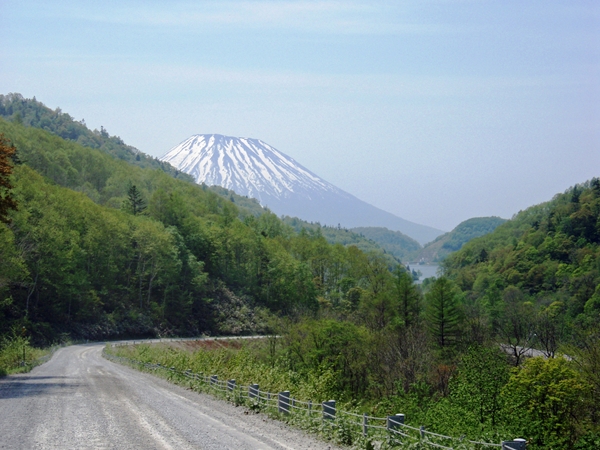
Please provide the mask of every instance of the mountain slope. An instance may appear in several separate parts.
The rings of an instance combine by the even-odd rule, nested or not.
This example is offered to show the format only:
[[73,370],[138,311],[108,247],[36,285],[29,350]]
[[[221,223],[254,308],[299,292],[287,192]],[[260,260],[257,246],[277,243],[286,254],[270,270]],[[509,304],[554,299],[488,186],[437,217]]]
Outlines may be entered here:
[[418,254],[417,260],[423,260],[427,262],[438,262],[442,260],[451,253],[459,250],[464,244],[477,237],[485,235],[494,231],[500,225],[507,221],[498,217],[481,217],[479,218],[472,218],[462,222],[451,231],[440,236],[425,246]]
[[[445,275],[455,280],[463,292],[474,302],[481,302],[491,308],[499,302],[529,302],[543,313],[542,319],[551,321],[548,328],[542,331],[554,333],[553,342],[561,342],[557,335],[566,341],[571,340],[584,329],[600,329],[600,220],[600,179],[596,178],[573,187],[562,194],[556,195],[551,201],[528,208],[496,228],[493,232],[467,242],[460,250],[449,255],[442,263]],[[537,338],[543,338],[539,330]]]
[[440,230],[411,222],[375,207],[338,188],[310,171],[288,156],[269,145],[257,139],[236,138],[216,134],[210,135],[199,134],[189,138],[170,150],[161,160],[171,164],[180,170],[193,176],[197,182],[209,185],[218,185],[234,191],[241,195],[257,198],[260,203],[280,215],[296,216],[306,220],[334,226],[340,224],[346,227],[373,226],[381,226],[400,231],[423,244],[442,234]]
[[27,99],[17,93],[11,93],[7,95],[0,95],[0,116],[8,121],[24,125],[30,127],[42,129],[58,136],[66,140],[76,142],[83,146],[100,150],[112,156],[143,168],[152,168],[161,170],[173,177],[192,182],[191,177],[178,171],[173,167],[124,143],[120,137],[110,135],[102,126],[100,132],[96,129],[92,131],[86,125],[84,119],[80,122],[75,120],[68,114],[62,112],[59,107],[54,111],[35,99]]
[[400,260],[406,262],[410,261],[422,248],[419,243],[400,232],[396,231],[392,231],[386,228],[378,227],[360,227],[350,230],[373,241]]

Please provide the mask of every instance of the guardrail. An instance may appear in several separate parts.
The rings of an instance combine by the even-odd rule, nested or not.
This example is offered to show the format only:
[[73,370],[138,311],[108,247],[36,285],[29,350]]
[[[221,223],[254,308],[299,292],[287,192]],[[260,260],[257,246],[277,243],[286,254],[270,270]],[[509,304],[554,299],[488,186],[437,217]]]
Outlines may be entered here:
[[[190,369],[183,371],[156,363],[149,363],[109,354],[103,351],[103,356],[112,361],[140,366],[148,370],[163,370],[202,385],[209,390],[221,394],[237,403],[245,401],[252,407],[274,411],[286,416],[293,414],[302,414],[310,420],[320,420],[323,425],[328,424],[332,426],[343,425],[352,429],[355,434],[362,434],[363,437],[387,439],[391,446],[421,443],[420,448],[435,448],[451,450],[498,448],[502,450],[526,450],[526,440],[517,438],[510,441],[502,441],[501,444],[476,441],[443,435],[426,430],[424,426],[416,427],[405,424],[404,413],[385,417],[375,417],[337,409],[335,400],[316,402],[300,400],[290,396],[290,390],[276,393],[260,390],[259,384],[239,385],[234,379],[220,380],[216,374],[193,373]],[[116,343],[112,346],[132,345],[130,343]]]

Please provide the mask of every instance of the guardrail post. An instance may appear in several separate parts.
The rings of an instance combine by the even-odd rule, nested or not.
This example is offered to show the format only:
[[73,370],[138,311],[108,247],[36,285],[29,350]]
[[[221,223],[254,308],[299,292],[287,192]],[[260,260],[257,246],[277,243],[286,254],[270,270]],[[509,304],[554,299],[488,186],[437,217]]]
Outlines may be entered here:
[[227,381],[227,390],[231,392],[235,389],[236,384],[236,380],[235,379],[231,379]]
[[257,384],[250,384],[249,386],[248,397],[251,398],[257,398],[259,395],[259,385]]
[[422,440],[425,436],[425,428],[424,426],[420,426],[420,437]]
[[502,444],[502,450],[526,450],[526,440],[521,438],[516,438],[511,441],[502,441],[501,446]]
[[284,392],[279,392],[278,397],[278,411],[281,413],[285,414],[289,414],[290,410],[290,392],[288,391],[282,391]]
[[335,420],[336,414],[336,401],[334,400],[330,400],[328,401],[324,401],[322,404],[323,414],[323,418],[326,419],[331,420]]
[[397,415],[387,417],[387,429],[390,430],[394,430],[398,428],[400,424],[404,424],[405,416],[404,414],[395,414]]
[[362,430],[363,436],[365,436],[366,437],[368,433],[368,423],[367,414],[365,413],[363,413]]
[[309,400],[308,405],[308,411],[309,417],[311,416],[312,412],[312,400]]
[[216,375],[211,375],[210,378],[210,384],[212,385],[216,385],[218,382],[218,376]]

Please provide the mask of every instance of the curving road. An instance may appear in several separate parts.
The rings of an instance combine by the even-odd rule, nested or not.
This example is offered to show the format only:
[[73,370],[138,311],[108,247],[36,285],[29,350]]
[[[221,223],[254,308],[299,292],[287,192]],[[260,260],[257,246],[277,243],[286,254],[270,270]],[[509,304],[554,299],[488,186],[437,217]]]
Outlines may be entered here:
[[89,344],[62,348],[55,353],[51,360],[27,374],[10,376],[0,379],[0,449],[236,449],[325,449],[334,447],[262,415],[250,413],[246,410],[171,384],[159,378],[107,361],[101,355],[103,344]]

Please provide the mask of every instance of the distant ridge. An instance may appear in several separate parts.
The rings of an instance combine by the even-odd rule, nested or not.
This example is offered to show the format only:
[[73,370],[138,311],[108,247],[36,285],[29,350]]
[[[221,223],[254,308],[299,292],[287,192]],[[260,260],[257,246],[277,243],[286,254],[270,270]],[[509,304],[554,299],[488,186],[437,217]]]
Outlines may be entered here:
[[432,241],[444,232],[433,228],[408,221],[373,206],[340,189],[321,178],[288,156],[262,141],[257,139],[231,137],[218,134],[200,134],[192,136],[173,148],[160,159],[171,164],[181,171],[194,177],[197,183],[222,186],[239,194],[258,199],[260,203],[279,215],[286,215],[327,225],[350,227],[379,226],[402,232],[422,244]]

